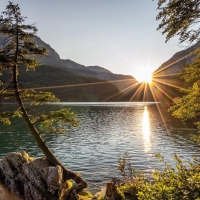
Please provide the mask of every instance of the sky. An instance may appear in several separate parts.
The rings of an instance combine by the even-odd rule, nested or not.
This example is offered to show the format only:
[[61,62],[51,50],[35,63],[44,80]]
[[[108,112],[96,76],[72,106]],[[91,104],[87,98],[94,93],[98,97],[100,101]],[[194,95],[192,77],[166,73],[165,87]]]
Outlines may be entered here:
[[[37,35],[45,42],[49,44],[59,54],[62,59],[69,59],[86,66],[100,66],[105,68],[114,73],[121,74],[132,75],[135,77],[137,73],[151,73],[176,53],[184,48],[178,44],[178,38],[176,37],[165,43],[165,35],[162,35],[161,31],[156,31],[159,21],[156,21],[156,15],[158,14],[157,5],[157,0],[68,0],[13,0],[12,2],[19,5],[22,15],[27,17],[26,23],[35,24],[38,29]],[[4,11],[8,1],[1,0],[0,11]]]

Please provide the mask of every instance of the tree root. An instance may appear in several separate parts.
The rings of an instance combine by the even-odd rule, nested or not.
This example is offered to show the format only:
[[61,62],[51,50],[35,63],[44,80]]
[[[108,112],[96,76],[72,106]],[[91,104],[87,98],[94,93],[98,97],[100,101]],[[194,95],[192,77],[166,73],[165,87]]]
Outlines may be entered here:
[[87,187],[87,182],[85,180],[75,173],[71,171],[66,169],[67,168],[63,166],[62,165],[63,169],[64,180],[72,180],[77,184],[75,185],[71,188],[70,189],[62,198],[64,200],[77,200],[78,198],[77,196],[79,192],[80,192],[85,188]]

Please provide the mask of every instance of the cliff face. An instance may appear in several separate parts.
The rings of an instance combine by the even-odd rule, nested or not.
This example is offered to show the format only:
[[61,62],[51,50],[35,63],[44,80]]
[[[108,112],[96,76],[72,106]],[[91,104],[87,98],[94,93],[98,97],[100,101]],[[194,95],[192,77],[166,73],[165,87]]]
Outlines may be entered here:
[[[44,47],[48,50],[47,55],[48,56],[43,57],[41,60],[42,64],[46,65],[53,64],[56,66],[56,63],[60,61],[61,59],[58,53],[48,44],[43,41],[38,37],[37,36],[34,40],[38,47],[39,46]],[[40,60],[40,58],[37,59]]]

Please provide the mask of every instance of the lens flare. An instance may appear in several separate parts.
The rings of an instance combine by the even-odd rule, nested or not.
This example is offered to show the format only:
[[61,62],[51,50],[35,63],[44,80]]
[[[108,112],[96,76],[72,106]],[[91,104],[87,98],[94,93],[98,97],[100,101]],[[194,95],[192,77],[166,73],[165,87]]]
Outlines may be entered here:
[[152,81],[152,72],[147,68],[141,68],[143,69],[139,69],[134,73],[133,77],[134,76],[139,83],[146,82],[144,83],[149,83],[149,85]]

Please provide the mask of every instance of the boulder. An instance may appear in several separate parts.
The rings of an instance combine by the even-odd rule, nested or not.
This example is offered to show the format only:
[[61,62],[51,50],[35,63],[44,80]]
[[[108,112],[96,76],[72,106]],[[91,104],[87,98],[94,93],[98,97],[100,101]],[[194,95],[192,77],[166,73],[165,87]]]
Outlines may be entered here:
[[20,199],[25,200],[46,200],[61,199],[61,195],[67,191],[67,185],[63,179],[63,173],[62,169],[59,165],[55,166],[52,166],[45,157],[36,159],[31,158],[26,152],[22,151],[18,152],[14,152],[6,154],[5,157],[0,160],[0,178],[3,183],[13,194],[17,195]]

